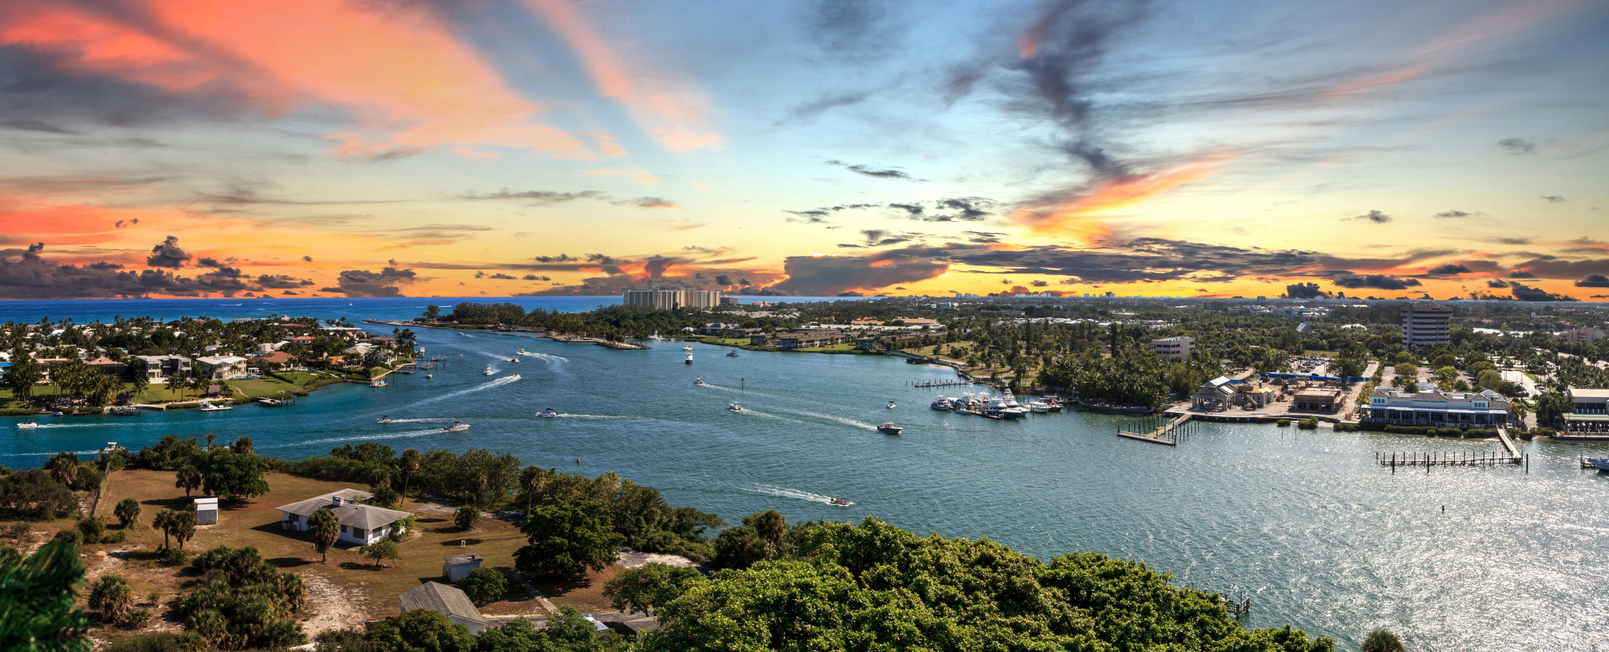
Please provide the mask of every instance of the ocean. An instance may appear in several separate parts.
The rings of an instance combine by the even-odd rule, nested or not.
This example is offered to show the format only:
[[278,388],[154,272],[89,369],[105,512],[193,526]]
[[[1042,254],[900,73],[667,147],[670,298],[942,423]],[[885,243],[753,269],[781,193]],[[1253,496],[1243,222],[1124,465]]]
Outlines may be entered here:
[[[735,523],[748,514],[775,508],[791,521],[881,519],[921,534],[990,538],[1039,557],[1087,550],[1144,562],[1182,584],[1253,598],[1246,626],[1294,625],[1353,649],[1371,628],[1390,627],[1414,650],[1597,650],[1609,639],[1609,477],[1577,468],[1577,456],[1606,454],[1609,444],[1522,443],[1531,466],[1390,471],[1375,464],[1375,452],[1475,452],[1497,450],[1496,442],[1231,424],[1200,424],[1176,449],[1120,439],[1112,433],[1135,422],[1127,417],[1086,413],[1043,414],[1007,423],[928,409],[935,394],[958,395],[963,388],[918,389],[915,382],[954,379],[954,371],[889,357],[751,352],[694,344],[694,365],[683,364],[682,343],[658,343],[649,351],[621,351],[512,335],[419,330],[427,355],[445,357],[434,377],[393,375],[384,389],[352,384],[324,388],[287,409],[243,406],[228,412],[147,412],[135,417],[44,418],[36,431],[15,430],[16,417],[0,420],[0,463],[15,468],[39,466],[53,450],[90,454],[110,440],[134,450],[170,434],[228,440],[249,434],[260,453],[290,458],[321,454],[347,443],[372,441],[396,448],[507,451],[532,464],[593,476],[608,471],[661,490],[671,505],[696,507]],[[247,317],[277,313],[351,319],[410,319],[431,303],[447,307],[461,299],[0,302],[0,321],[70,317],[83,322],[120,315]],[[510,298],[527,307],[581,311],[617,298]],[[887,420],[905,428],[901,436],[880,435],[874,428]],[[454,420],[472,425],[465,433],[442,432]],[[533,413],[550,407],[566,416],[541,420]],[[848,509],[827,505],[829,496],[855,501]],[[521,347],[535,354],[508,361]]]

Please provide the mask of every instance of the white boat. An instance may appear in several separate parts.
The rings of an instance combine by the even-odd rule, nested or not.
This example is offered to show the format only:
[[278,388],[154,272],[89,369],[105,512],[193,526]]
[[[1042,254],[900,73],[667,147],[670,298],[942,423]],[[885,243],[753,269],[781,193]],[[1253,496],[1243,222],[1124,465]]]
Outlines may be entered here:
[[495,375],[496,372],[491,365],[487,365],[484,374],[486,376],[490,376]]
[[24,422],[16,424],[16,428],[21,429],[35,429],[39,427],[39,424],[34,422]]
[[898,435],[902,432],[902,428],[889,422],[884,423],[876,429],[883,434],[894,435]]
[[547,408],[539,412],[534,415],[538,417],[549,418],[557,417],[562,416],[557,412],[551,408]]
[[465,424],[455,421],[453,425],[442,428],[444,432],[460,432],[465,431],[470,428],[469,424]]
[[697,386],[704,386],[706,383],[700,378],[695,378],[694,383]]
[[894,409],[897,407],[895,401],[891,400],[887,405],[887,409]]
[[427,379],[433,379],[433,373],[427,373]]
[[206,401],[202,401],[199,403],[200,407],[200,411],[206,412],[215,411],[225,411],[232,410],[234,406],[228,405],[215,405]]
[[829,498],[827,504],[838,507],[847,507],[853,505],[854,503],[845,499],[837,498]]
[[727,409],[730,411],[737,412],[744,411],[744,408],[734,403],[729,405]]
[[378,424],[388,424],[394,421],[388,417],[390,416],[383,416],[375,421]]
[[519,374],[514,374],[506,378],[509,378],[515,381],[517,381],[521,379],[521,375]]
[[1049,412],[1049,404],[1041,401],[1032,401],[1027,404],[1027,408],[1034,413],[1044,414]]
[[693,364],[693,357],[691,353],[687,353],[684,359],[684,363],[689,365]]
[[941,396],[935,399],[930,406],[932,410],[943,411],[947,411],[952,409],[951,400],[953,399]]
[[517,351],[517,354],[529,357],[533,355],[533,354],[529,352],[522,348]]
[[377,379],[370,382],[369,386],[373,388],[382,388],[387,386],[387,383],[383,380]]
[[682,346],[682,351],[686,352],[690,352],[693,351],[693,347],[689,346],[691,345],[687,345],[683,347]]

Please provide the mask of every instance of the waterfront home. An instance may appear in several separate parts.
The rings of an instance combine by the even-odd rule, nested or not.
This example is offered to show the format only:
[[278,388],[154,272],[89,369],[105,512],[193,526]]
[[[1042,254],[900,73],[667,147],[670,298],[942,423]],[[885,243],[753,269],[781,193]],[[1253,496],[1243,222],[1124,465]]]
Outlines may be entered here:
[[442,572],[443,577],[449,582],[455,583],[471,572],[480,568],[483,560],[481,556],[475,553],[467,553],[444,557]]
[[124,363],[113,360],[104,355],[102,355],[93,359],[85,361],[87,365],[98,369],[107,375],[119,378],[123,377],[128,371],[128,366]]
[[190,360],[182,356],[172,355],[160,356],[133,356],[138,373],[144,373],[149,383],[156,384],[166,383],[169,377],[189,375],[192,368]]
[[203,374],[210,379],[225,380],[245,374],[247,360],[237,356],[226,355],[222,356],[209,356],[197,358],[196,362]]
[[464,592],[452,586],[430,581],[398,596],[400,609],[403,614],[422,609],[435,611],[444,615],[452,622],[467,627],[472,634],[478,635],[487,627],[487,622]]
[[360,545],[366,545],[384,538],[390,534],[396,522],[412,514],[362,503],[373,498],[371,493],[354,489],[344,489],[276,508],[282,513],[281,530],[305,532],[308,526],[308,519],[319,509],[327,508],[336,514],[340,525],[339,541]]
[[1463,393],[1442,391],[1426,384],[1414,392],[1401,391],[1394,388],[1376,388],[1369,398],[1368,413],[1360,420],[1365,423],[1388,425],[1429,426],[1449,428],[1494,428],[1510,426],[1509,399],[1491,390]]
[[257,356],[251,359],[251,363],[260,368],[270,365],[289,366],[298,360],[297,356],[281,351],[273,351],[273,352]]

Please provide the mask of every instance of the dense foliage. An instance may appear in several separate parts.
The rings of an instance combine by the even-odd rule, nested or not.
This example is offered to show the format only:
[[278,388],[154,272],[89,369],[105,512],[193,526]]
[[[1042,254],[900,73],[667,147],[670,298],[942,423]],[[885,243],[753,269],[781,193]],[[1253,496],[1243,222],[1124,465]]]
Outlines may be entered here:
[[0,556],[0,649],[39,652],[88,652],[92,647],[87,635],[89,619],[82,609],[73,608],[84,580],[85,564],[78,556],[76,547],[65,543],[47,543],[27,559],[6,555]]
[[584,497],[575,497],[564,500],[540,505],[532,509],[521,529],[528,537],[529,545],[520,548],[515,555],[515,567],[522,573],[540,576],[560,576],[577,575],[589,569],[596,571],[615,563],[618,558],[617,549],[626,539],[614,531],[608,520],[608,506],[601,501]]
[[46,469],[35,469],[28,471],[14,472],[0,477],[0,511],[14,514],[31,519],[42,519],[77,514],[80,508],[78,499],[68,487],[60,482]]
[[190,567],[203,575],[193,591],[178,601],[173,614],[184,621],[187,629],[218,649],[234,650],[258,647],[282,647],[302,644],[306,639],[294,617],[301,610],[308,591],[298,574],[279,571],[265,561],[257,550],[251,547],[236,549],[221,546],[196,556]]

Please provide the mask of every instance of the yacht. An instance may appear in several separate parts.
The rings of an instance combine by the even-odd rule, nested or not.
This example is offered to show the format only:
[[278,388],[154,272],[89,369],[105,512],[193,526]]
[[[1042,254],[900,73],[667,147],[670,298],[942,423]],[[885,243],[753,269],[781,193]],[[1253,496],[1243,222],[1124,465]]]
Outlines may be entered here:
[[382,388],[387,386],[387,383],[383,380],[377,379],[370,382],[369,386],[373,388]]
[[[1609,471],[1609,458],[1587,458],[1587,462],[1594,465],[1601,471]],[[24,427],[20,423],[18,427]]]
[[200,407],[200,411],[206,412],[215,411],[225,411],[232,410],[234,406],[228,405],[215,405],[207,401],[202,401],[199,403]]
[[488,364],[485,370],[484,375],[489,376],[495,375],[496,372],[491,365]]
[[288,401],[264,396],[266,397],[259,397],[256,401],[260,404],[267,407],[283,407],[288,405]]
[[693,381],[696,386],[704,386],[706,383],[700,378],[695,378],[695,380]]
[[684,360],[684,364],[690,365],[693,364],[693,357],[691,353],[687,353]]
[[460,432],[465,431],[470,428],[469,424],[465,424],[455,421],[453,425],[442,428],[444,432]]
[[558,417],[562,415],[551,408],[547,408],[542,411],[538,412],[535,416],[539,417],[548,418]]
[[893,424],[892,422],[886,422],[877,428],[878,431],[884,434],[893,435],[898,435],[902,433],[902,428]]
[[1042,414],[1049,412],[1049,405],[1042,401],[1032,401],[1026,404],[1026,406],[1031,412]]
[[16,429],[37,429],[39,426],[39,424],[35,422],[23,422],[16,424]]
[[734,403],[728,406],[727,410],[734,412],[741,412],[745,409]]
[[930,405],[931,409],[941,411],[947,411],[952,409],[951,400],[950,398],[939,396]]

